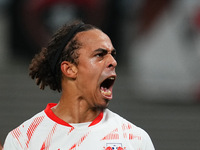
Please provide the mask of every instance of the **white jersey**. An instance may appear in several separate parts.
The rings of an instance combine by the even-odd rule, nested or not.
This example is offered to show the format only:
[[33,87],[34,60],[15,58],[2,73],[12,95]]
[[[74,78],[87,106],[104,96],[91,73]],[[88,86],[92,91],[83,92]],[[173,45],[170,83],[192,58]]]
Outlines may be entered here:
[[104,110],[94,121],[89,123],[69,124],[59,118],[55,115],[51,109],[51,108],[57,104],[48,104],[45,110],[37,114],[33,117],[25,122],[15,129],[9,133],[5,141],[4,150],[154,150],[154,147],[150,138],[148,134],[142,129],[136,126],[114,113],[107,109]]

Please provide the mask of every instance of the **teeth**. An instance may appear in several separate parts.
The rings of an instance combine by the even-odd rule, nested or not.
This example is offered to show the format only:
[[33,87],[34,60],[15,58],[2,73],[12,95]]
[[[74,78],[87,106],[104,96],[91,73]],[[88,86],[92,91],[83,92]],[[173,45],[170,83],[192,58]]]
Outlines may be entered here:
[[111,91],[108,89],[103,88],[100,90],[102,94],[106,96],[110,96],[111,95]]
[[108,78],[111,80],[112,80],[116,79],[113,77]]
[[109,96],[111,93],[111,91],[109,90],[105,92],[104,91],[104,95]]

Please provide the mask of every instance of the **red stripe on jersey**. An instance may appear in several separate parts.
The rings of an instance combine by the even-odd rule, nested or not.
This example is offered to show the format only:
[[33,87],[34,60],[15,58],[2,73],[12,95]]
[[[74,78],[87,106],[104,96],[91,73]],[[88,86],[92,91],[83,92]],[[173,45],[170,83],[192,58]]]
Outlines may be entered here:
[[119,132],[118,131],[117,127],[116,129],[109,133],[109,134],[102,138],[102,140],[110,140],[119,139],[119,134],[115,132]]
[[51,130],[43,144],[40,150],[49,150],[49,147],[51,143],[52,138],[55,132],[57,125],[57,123],[56,123]]
[[[66,122],[55,115],[51,109],[53,107],[57,105],[56,103],[49,103],[44,111],[49,118],[55,122],[59,124],[64,125],[69,127],[73,127],[71,125]],[[95,125],[101,121],[103,117],[103,112],[100,112],[100,113],[95,119],[89,126],[89,127]]]
[[132,128],[131,124],[127,123],[129,124],[124,124],[122,125],[122,129],[123,131],[132,129]]
[[45,150],[45,146],[46,148],[45,143],[45,142],[44,142],[40,150]]
[[89,132],[82,137],[81,138],[78,142],[73,145],[72,146],[69,150],[76,150],[76,148],[80,146],[80,145],[86,138],[89,134],[91,132]]
[[141,136],[136,136],[132,134],[129,134],[129,140],[132,140],[136,138],[139,140],[141,140]]
[[127,133],[123,133],[123,136],[126,140],[127,136]]
[[71,128],[68,133],[67,135],[68,135],[76,128],[72,127]]
[[19,139],[21,135],[21,131],[19,129],[19,127],[15,129],[11,132],[12,135],[18,142],[21,147],[22,148],[23,148],[21,143]]
[[44,118],[44,116],[39,116],[41,117],[36,117],[30,125],[27,131],[27,135],[28,139],[26,143],[26,147],[28,148],[29,144],[30,141],[32,136],[34,133],[36,129],[43,120]]

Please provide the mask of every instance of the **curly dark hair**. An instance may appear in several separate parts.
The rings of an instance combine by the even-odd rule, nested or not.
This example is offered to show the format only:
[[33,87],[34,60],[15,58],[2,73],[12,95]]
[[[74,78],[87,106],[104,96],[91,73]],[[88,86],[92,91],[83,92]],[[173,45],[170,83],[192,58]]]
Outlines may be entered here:
[[[75,37],[75,35],[79,32],[86,31],[98,28],[94,26],[89,24],[85,24],[81,25],[80,29],[71,37],[67,43],[66,43],[65,38],[70,32],[74,27],[81,23],[81,21],[75,21],[72,23],[67,25],[67,24],[63,25],[52,37],[52,40],[48,43],[47,47],[42,48],[40,52],[34,56],[29,67],[29,74],[31,78],[36,80],[36,84],[43,90],[46,86],[49,86],[51,90],[56,90],[59,92],[63,91],[62,90],[61,83],[61,77],[62,77],[60,68],[61,62],[65,60],[70,62],[76,65],[78,65],[78,59],[79,55],[78,50],[81,46],[81,43]],[[62,50],[60,55],[57,60],[55,64],[55,69],[52,70],[52,59],[55,59],[55,57],[60,49]],[[63,43],[66,44],[63,48]]]

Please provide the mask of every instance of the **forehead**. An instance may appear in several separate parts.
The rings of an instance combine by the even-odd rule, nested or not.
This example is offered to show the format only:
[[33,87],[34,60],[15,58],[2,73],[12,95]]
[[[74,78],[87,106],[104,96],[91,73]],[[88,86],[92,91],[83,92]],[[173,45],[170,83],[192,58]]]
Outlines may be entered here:
[[104,33],[101,30],[97,29],[91,29],[93,30],[85,31],[81,32],[76,35],[76,36],[80,42],[82,46],[82,48],[86,48],[96,50],[94,49],[102,48],[108,50],[112,50],[114,49],[111,41],[109,37]]

